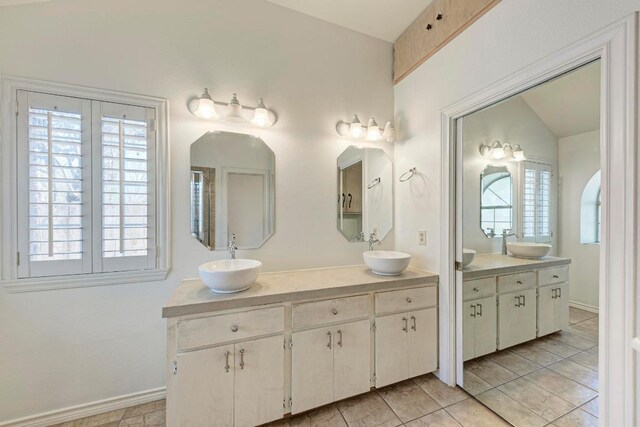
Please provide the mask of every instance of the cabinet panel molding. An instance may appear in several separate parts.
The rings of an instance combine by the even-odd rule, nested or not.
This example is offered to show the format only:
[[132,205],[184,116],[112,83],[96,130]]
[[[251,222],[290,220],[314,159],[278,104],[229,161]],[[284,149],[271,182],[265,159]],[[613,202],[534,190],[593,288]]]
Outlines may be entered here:
[[322,325],[327,324],[368,317],[369,313],[369,295],[358,296],[311,302],[294,305],[292,309],[292,325],[293,329],[297,329]]

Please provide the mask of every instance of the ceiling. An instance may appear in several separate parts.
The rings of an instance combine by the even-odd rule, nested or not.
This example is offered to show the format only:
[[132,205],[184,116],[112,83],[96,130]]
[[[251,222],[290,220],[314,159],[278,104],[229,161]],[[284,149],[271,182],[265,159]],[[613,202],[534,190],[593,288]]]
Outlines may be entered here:
[[36,3],[48,1],[50,0],[0,0],[0,7],[5,6],[15,5],[31,3]]
[[522,93],[521,96],[553,133],[556,137],[561,138],[599,129],[600,125],[600,60]]
[[393,43],[433,0],[267,0],[268,2],[279,5],[364,34]]

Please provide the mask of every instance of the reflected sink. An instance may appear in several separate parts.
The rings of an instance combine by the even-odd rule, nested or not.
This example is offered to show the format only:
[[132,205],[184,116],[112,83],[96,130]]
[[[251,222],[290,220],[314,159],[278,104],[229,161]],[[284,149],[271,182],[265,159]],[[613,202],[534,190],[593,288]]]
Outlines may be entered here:
[[474,259],[476,252],[476,251],[471,249],[463,248],[463,259],[462,261],[463,267],[468,265],[472,263]]
[[380,275],[399,275],[408,267],[411,257],[409,254],[395,251],[368,251],[363,253],[363,257],[366,265],[371,269],[373,273]]
[[507,248],[510,253],[516,257],[520,258],[531,259],[537,259],[545,257],[551,250],[552,246],[548,244],[537,243],[517,242],[511,242],[507,244]]
[[247,259],[226,259],[224,260],[212,261],[199,266],[199,275],[201,279],[213,292],[220,293],[230,293],[239,292],[248,289],[256,280],[261,270],[262,263],[260,261]]

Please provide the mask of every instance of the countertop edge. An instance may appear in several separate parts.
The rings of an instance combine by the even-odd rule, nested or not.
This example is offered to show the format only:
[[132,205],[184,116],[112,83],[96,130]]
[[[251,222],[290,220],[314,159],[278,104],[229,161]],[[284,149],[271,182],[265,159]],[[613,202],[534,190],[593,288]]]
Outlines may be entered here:
[[295,302],[307,299],[323,298],[355,293],[389,289],[394,287],[401,288],[422,285],[438,285],[440,275],[423,270],[419,270],[431,275],[420,277],[400,278],[395,282],[358,283],[350,285],[316,289],[299,290],[271,295],[256,295],[241,299],[201,302],[178,306],[162,306],[162,318],[172,318],[189,315],[195,315],[210,312],[256,307],[264,305],[288,302]]
[[542,269],[547,268],[571,264],[571,259],[565,258],[560,259],[556,259],[528,264],[514,266],[498,267],[480,270],[462,271],[463,275],[463,280],[487,277],[504,274],[518,273],[518,272]]

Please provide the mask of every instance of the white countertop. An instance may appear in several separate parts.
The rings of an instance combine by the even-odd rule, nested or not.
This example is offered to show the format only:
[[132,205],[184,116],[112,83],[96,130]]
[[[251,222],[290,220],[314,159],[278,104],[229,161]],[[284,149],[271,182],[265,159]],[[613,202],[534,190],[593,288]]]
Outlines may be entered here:
[[183,280],[162,310],[162,316],[166,318],[194,314],[306,299],[330,297],[353,293],[373,291],[396,286],[401,287],[438,283],[438,275],[430,272],[410,267],[398,276],[382,276],[373,274],[368,267],[363,265],[277,272],[260,274],[257,281],[248,290],[231,294],[215,294],[206,287],[200,279]]
[[495,254],[477,254],[470,265],[463,268],[463,277],[465,280],[496,275],[516,273],[528,270],[546,268],[570,264],[572,259],[548,256],[541,259],[527,259],[517,258],[511,255]]

